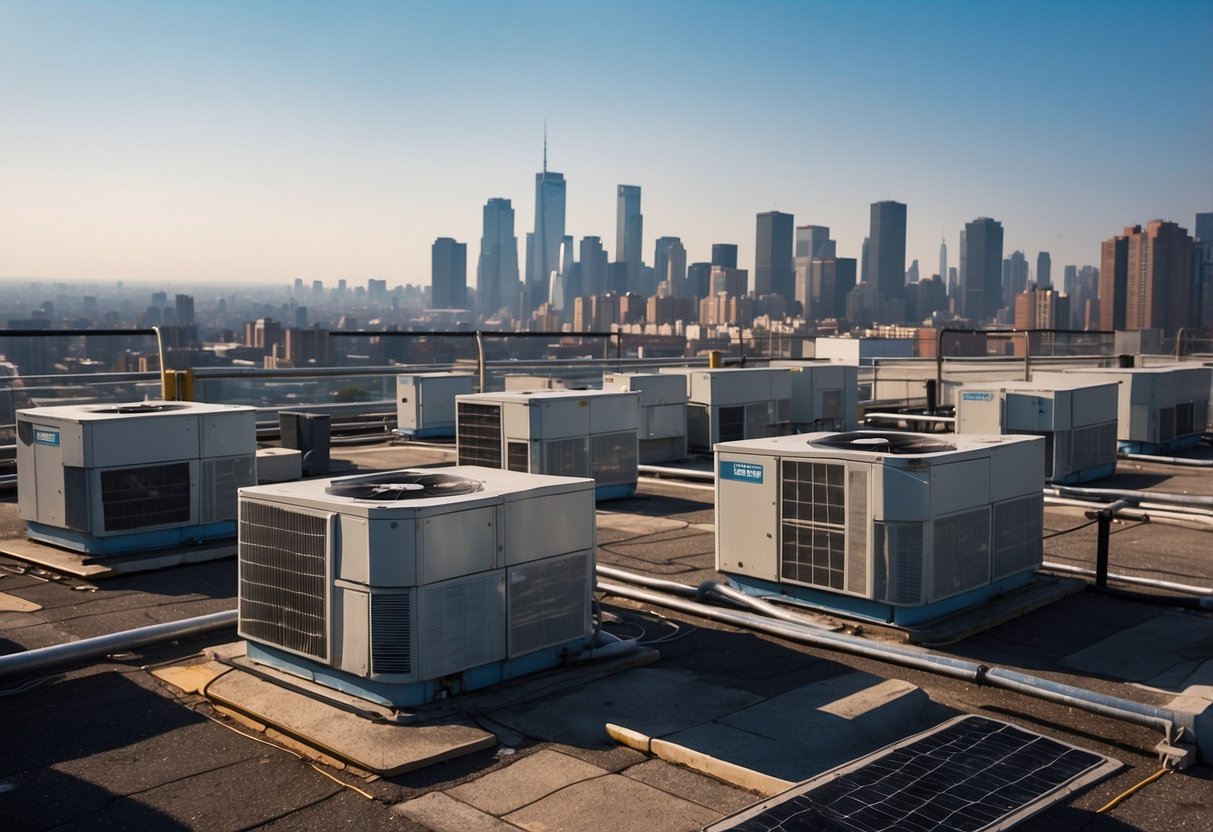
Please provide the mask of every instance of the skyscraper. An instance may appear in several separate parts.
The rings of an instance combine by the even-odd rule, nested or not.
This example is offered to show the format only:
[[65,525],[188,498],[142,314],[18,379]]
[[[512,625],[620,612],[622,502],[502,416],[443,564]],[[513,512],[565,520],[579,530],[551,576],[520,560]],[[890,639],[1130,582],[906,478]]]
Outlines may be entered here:
[[869,279],[873,281],[882,299],[904,299],[906,243],[906,224],[907,212],[906,205],[893,201],[882,201],[871,204],[869,246]]
[[659,291],[662,284],[666,284],[670,295],[676,297],[686,297],[686,251],[679,237],[661,237],[656,241],[654,261],[654,268],[656,287]]
[[983,323],[994,319],[1002,303],[1001,279],[1002,269],[1003,228],[1000,222],[983,216],[966,224],[961,239],[961,259],[960,288],[962,304],[961,313],[975,324]]
[[579,292],[581,296],[591,297],[595,295],[601,294],[607,290],[607,271],[608,257],[600,238],[596,236],[586,236],[581,239],[579,246],[579,259],[581,268]]
[[738,248],[737,244],[730,244],[718,243],[712,245],[711,254],[711,265],[737,269],[737,256]]
[[1173,336],[1180,327],[1187,326],[1193,250],[1193,239],[1185,229],[1170,221],[1152,220],[1142,229],[1139,225],[1127,230],[1127,272],[1124,328],[1128,330],[1161,329],[1165,336]]
[[810,225],[796,226],[795,233],[795,257],[808,257],[814,259],[830,259],[836,256],[836,244],[830,237],[830,229],[824,226]]
[[1028,266],[1026,257],[1022,251],[1016,250],[1003,262],[1002,285],[1002,305],[1013,311],[1015,297],[1028,289]]
[[1213,212],[1196,214],[1195,235],[1191,307],[1193,312],[1188,324],[1194,327],[1204,327],[1213,326]]
[[466,244],[457,242],[451,238],[437,238],[432,247],[432,263],[430,308],[447,309],[459,309],[466,308]]
[[1048,289],[1052,288],[1051,279],[1051,257],[1048,251],[1042,251],[1038,253],[1036,264],[1036,284],[1039,289]]
[[526,315],[547,299],[548,283],[552,271],[558,269],[560,245],[565,235],[566,197],[566,185],[563,174],[547,170],[547,144],[545,131],[543,162],[543,170],[536,174],[535,225],[532,242],[528,241],[527,284],[527,297],[528,309],[521,311]]
[[642,284],[642,276],[641,271],[642,253],[643,217],[641,210],[641,187],[632,185],[619,185],[617,189],[617,220],[615,260],[627,265],[627,282],[628,290],[650,294]]
[[948,263],[946,239],[941,239],[939,261],[939,270],[938,275],[947,287],[950,295],[952,287],[948,284],[949,278]]
[[512,315],[517,315],[519,279],[517,239],[514,228],[514,212],[510,199],[490,198],[483,208],[482,234],[477,269],[477,291],[480,314],[487,318],[506,308]]
[[794,297],[793,240],[794,220],[792,215],[776,211],[771,211],[757,214],[756,254],[754,277],[754,294],[758,296],[769,294],[778,294],[790,300]]
[[1125,330],[1125,306],[1127,298],[1128,268],[1128,234],[1141,232],[1141,226],[1132,226],[1125,229],[1125,234],[1113,237],[1101,243],[1101,253],[1099,293],[1099,329],[1104,330]]

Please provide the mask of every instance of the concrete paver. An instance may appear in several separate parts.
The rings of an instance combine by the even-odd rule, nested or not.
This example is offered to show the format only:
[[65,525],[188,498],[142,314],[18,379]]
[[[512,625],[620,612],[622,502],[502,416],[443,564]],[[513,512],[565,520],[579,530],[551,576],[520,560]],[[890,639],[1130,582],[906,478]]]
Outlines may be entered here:
[[542,750],[480,778],[450,790],[448,794],[487,813],[502,816],[529,804],[573,783],[607,775],[606,770],[553,750]]
[[1114,634],[1089,647],[1064,657],[1058,664],[1082,671],[1145,684],[1174,692],[1181,692],[1190,685],[1213,684],[1213,632],[1206,616],[1186,614],[1181,612],[1165,612],[1150,620]]
[[518,827],[485,813],[442,792],[430,792],[424,796],[395,805],[391,810],[417,822],[433,832],[517,832]]
[[742,790],[676,765],[672,765],[660,759],[652,759],[627,769],[622,774],[627,777],[700,804],[724,815],[745,808],[758,800],[759,796]]
[[720,678],[686,671],[655,668],[641,668],[603,680],[590,687],[524,706],[493,712],[492,718],[528,736],[558,742],[589,746],[610,744],[604,725],[610,721],[655,736],[677,731],[757,703],[762,697],[750,692],[725,686]]
[[506,820],[531,832],[556,832],[560,830],[580,830],[590,826],[618,832],[690,832],[722,817],[721,813],[621,775],[609,775],[595,780],[579,782],[506,816]]

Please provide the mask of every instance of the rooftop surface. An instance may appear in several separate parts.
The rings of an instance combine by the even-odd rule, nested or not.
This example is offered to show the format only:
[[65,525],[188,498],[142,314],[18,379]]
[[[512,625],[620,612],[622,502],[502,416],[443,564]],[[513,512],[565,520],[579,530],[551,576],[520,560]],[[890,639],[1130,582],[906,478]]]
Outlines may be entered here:
[[[1023,830],[1208,830],[1213,816],[1213,768],[1206,764],[1159,778],[1102,815],[1095,811],[1159,769],[1154,730],[997,688],[793,642],[624,599],[606,596],[602,604],[618,635],[638,636],[661,654],[659,661],[597,678],[553,673],[511,695],[483,697],[472,721],[497,737],[493,747],[405,774],[383,778],[304,759],[286,741],[229,718],[206,699],[159,680],[151,671],[236,640],[234,630],[70,667],[50,677],[0,679],[4,741],[0,746],[0,817],[6,830],[44,829],[359,830],[694,830],[757,801],[774,783],[804,779],[961,713],[993,717],[1123,762],[1119,772],[1019,825]],[[1079,591],[994,627],[969,634],[932,652],[1017,670],[1147,704],[1163,706],[1190,685],[1213,684],[1213,615]],[[0,560],[0,654],[235,608],[236,571],[234,558],[88,582]],[[598,563],[691,586],[722,577],[714,571],[713,492],[710,484],[643,477],[635,497],[598,504]],[[1128,520],[1111,528],[1111,572],[1213,586],[1213,535],[1208,528]],[[1078,507],[1049,506],[1045,523],[1045,561],[1093,569],[1097,533]],[[1093,486],[1213,495],[1211,471],[1121,460],[1116,475]],[[349,472],[444,464],[454,460],[449,450],[417,443],[341,446],[333,451]],[[710,775],[612,740],[607,722],[725,763]],[[0,494],[0,537],[20,537],[14,493]],[[873,643],[905,643],[901,633],[865,624],[860,634]]]

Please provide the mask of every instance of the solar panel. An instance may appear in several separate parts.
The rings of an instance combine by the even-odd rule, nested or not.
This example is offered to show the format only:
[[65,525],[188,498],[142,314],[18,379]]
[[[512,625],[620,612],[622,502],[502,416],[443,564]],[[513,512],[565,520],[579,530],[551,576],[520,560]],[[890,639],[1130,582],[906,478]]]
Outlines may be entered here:
[[704,832],[954,832],[983,832],[1005,829],[1120,768],[1119,762],[998,720],[969,715],[954,718],[937,727],[801,783],[786,792],[705,827]]

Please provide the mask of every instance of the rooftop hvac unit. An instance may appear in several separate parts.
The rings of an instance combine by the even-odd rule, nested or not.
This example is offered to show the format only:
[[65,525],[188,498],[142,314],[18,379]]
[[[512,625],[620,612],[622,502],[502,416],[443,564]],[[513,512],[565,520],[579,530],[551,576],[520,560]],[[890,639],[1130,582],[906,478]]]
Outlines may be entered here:
[[586,479],[538,476],[467,466],[432,470],[407,470],[242,489],[240,496],[239,575],[239,634],[248,640],[249,658],[361,697],[398,706],[415,705],[557,664],[590,645],[595,549],[593,482]]
[[1071,484],[1103,478],[1115,472],[1117,449],[1117,384],[1089,384],[1059,380],[964,385],[957,396],[956,432],[962,434],[1025,434],[1042,436],[1045,440],[1044,476],[1056,484]]
[[1171,366],[1124,368],[1098,368],[1056,371],[1035,371],[1032,375],[1033,382],[1097,384],[1118,381],[1117,438],[1120,448],[1132,452],[1156,453],[1194,446],[1207,428],[1210,388],[1213,377],[1213,369],[1190,364],[1180,364]]
[[549,475],[592,477],[596,482],[596,496],[601,500],[625,497],[635,492],[638,476],[637,468],[639,411],[639,394],[628,392],[589,390],[584,391],[496,392],[466,395],[457,397],[457,441],[458,463]]
[[397,431],[401,434],[413,438],[455,437],[455,396],[463,394],[469,394],[475,391],[477,381],[474,375],[466,373],[442,372],[397,375]]
[[238,487],[255,484],[255,408],[187,402],[145,402],[132,404],[51,406],[17,411],[19,511],[31,538],[93,555],[111,555],[234,536]]
[[651,373],[608,373],[603,375],[603,390],[629,391],[639,393],[639,462],[645,464],[681,460],[687,456],[687,395],[685,379],[675,375]]
[[791,375],[790,420],[798,431],[842,431],[855,429],[858,425],[858,367],[829,361],[778,361],[770,361],[769,367],[787,370]]
[[764,368],[726,368],[706,369],[684,368],[662,368],[660,372],[681,375],[686,379],[688,399],[687,428],[689,450],[707,454],[717,442],[731,441],[780,435],[791,431],[791,374],[785,370]]
[[716,448],[716,566],[749,592],[785,594],[861,617],[908,626],[975,605],[999,593],[1027,582],[1042,560],[1043,494],[1043,438],[954,436],[946,442],[936,435],[864,431],[844,433],[816,433],[720,444]]

